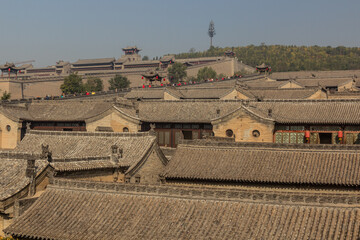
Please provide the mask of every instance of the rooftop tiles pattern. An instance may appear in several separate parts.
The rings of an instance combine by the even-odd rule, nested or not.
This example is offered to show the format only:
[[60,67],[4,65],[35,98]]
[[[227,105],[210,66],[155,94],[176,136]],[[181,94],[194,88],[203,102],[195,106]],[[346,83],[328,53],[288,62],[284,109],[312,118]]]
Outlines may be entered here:
[[[225,115],[235,110],[242,105],[238,102],[231,102],[209,101],[150,101],[148,102],[141,102],[139,105],[139,117],[142,121],[149,122],[176,122],[203,123],[210,123],[212,119],[221,116]],[[218,109],[220,112],[218,115]]]
[[41,154],[41,145],[49,145],[49,149],[52,153],[52,158],[60,158],[64,159],[69,158],[81,158],[85,159],[89,157],[106,157],[111,155],[111,146],[116,145],[123,150],[123,156],[120,161],[120,166],[131,166],[139,162],[150,148],[155,142],[155,137],[143,134],[143,135],[136,136],[136,134],[114,133],[92,133],[88,132],[78,133],[74,132],[70,133],[46,131],[36,131],[32,130],[30,133],[26,134],[22,141],[18,145],[14,150],[21,152],[27,152],[37,154]]
[[307,123],[320,124],[360,124],[360,102],[355,100],[356,101],[279,101],[257,102],[251,102],[245,108],[258,114],[264,117],[269,117],[268,113],[271,108],[271,117],[275,122],[282,123],[292,123],[303,124]]
[[284,145],[277,145],[277,147],[268,147],[257,144],[251,145],[247,144],[229,143],[220,144],[206,143],[202,140],[192,142],[186,141],[178,146],[176,151],[170,162],[167,166],[163,174],[166,179],[176,179],[220,181],[234,182],[288,184],[296,185],[301,184],[344,186],[360,186],[360,149],[352,150],[310,149],[300,148]]
[[[30,178],[26,177],[27,162],[26,159],[16,158],[10,158],[2,157],[0,160],[0,201],[4,200],[10,197],[25,187],[30,183]],[[47,161],[43,160],[36,160],[35,163],[37,175],[38,175],[44,170],[47,165]]]
[[[21,216],[14,221],[5,231],[13,236],[34,239],[176,239],[322,239],[355,239],[359,238],[360,220],[360,213],[359,208],[348,205],[315,205],[311,203],[299,204],[295,203],[287,204],[272,200],[263,200],[257,201],[240,197],[226,200],[218,197],[202,197],[206,196],[222,196],[227,190],[221,189],[208,191],[203,189],[191,189],[176,187],[171,188],[152,186],[134,186],[138,192],[127,193],[120,191],[114,191],[110,189],[127,187],[123,184],[106,184],[102,187],[96,184],[95,189],[89,189],[81,187],[67,187],[50,185],[44,194]],[[164,195],[162,191],[180,193],[180,196]],[[152,193],[155,188],[159,188],[157,193]],[[194,195],[186,194],[190,192]]]

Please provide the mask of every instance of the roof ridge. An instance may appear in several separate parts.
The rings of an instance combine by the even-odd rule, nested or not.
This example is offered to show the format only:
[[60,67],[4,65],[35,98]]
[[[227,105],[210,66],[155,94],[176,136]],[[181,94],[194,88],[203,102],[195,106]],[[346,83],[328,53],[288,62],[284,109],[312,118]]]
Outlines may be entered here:
[[8,151],[0,151],[0,159],[8,158],[11,159],[21,159],[40,158],[40,156],[41,155],[28,152]]
[[111,158],[109,153],[109,156],[94,156],[80,157],[76,157],[70,158],[72,157],[58,158],[52,158],[52,163],[66,163],[70,162],[87,161],[105,160],[110,160]]
[[133,133],[127,132],[126,133],[122,132],[96,132],[76,131],[58,131],[38,130],[29,130],[31,131],[27,134],[38,135],[50,135],[55,136],[53,135],[64,136],[87,136],[108,137],[143,137],[152,136],[147,132],[137,132]]
[[278,143],[256,142],[237,142],[223,141],[219,141],[199,140],[201,139],[193,140],[187,140],[181,139],[178,147],[187,146],[201,146],[224,147],[243,148],[272,149],[276,149],[286,151],[293,150],[291,151],[298,150],[306,150],[329,151],[344,151],[349,152],[349,150],[360,151],[360,146],[354,145],[337,145],[315,144],[294,144]]
[[230,188],[228,187],[194,186],[161,185],[131,184],[103,182],[95,182],[54,178],[48,186],[49,189],[62,189],[80,191],[78,190],[104,192],[112,192],[120,194],[145,195],[164,197],[200,199],[233,201],[270,202],[277,204],[286,204],[317,205],[341,205],[344,201],[349,203],[346,207],[357,207],[360,205],[355,201],[346,201],[355,197],[360,199],[359,193],[350,191],[346,192],[342,191],[324,191],[320,192],[316,191],[312,192],[304,190],[294,190],[274,188],[269,189],[255,188]]

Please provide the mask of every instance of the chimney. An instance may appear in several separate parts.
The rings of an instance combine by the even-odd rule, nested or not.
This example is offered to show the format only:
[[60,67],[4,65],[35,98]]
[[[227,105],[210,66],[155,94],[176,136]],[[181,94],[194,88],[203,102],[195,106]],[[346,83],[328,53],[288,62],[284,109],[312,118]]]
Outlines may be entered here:
[[36,189],[36,174],[35,157],[33,156],[29,156],[27,160],[26,177],[29,178],[30,181],[29,186],[29,190],[28,194],[30,197],[35,195]]
[[270,117],[271,119],[272,115],[272,109],[268,109],[268,117]]
[[220,117],[220,109],[217,109],[216,112],[216,117]]
[[112,145],[111,148],[111,161],[115,163],[116,165],[119,161],[118,150],[118,146],[116,145]]

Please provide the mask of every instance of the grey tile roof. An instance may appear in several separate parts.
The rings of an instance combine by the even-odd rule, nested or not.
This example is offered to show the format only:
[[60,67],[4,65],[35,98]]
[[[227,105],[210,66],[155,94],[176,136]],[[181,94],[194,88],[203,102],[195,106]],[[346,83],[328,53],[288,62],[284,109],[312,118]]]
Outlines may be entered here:
[[[111,153],[111,146],[116,145],[123,150],[123,157],[120,161],[120,165],[129,167],[139,162],[155,142],[156,138],[145,133],[139,133],[135,134],[131,133],[119,133],[85,132],[70,132],[48,131],[41,131],[31,130],[18,145],[15,149],[17,151],[37,154],[41,154],[41,144],[49,145],[49,149],[52,153],[52,157],[56,159],[78,158],[82,159],[86,162],[87,158],[100,157],[108,157]],[[104,163],[99,162],[99,167]],[[60,168],[60,164],[56,165]]]
[[[30,183],[30,179],[26,175],[27,161],[25,155],[23,157],[19,156],[22,154],[10,153],[8,158],[3,154],[6,152],[2,152],[0,160],[0,202],[12,196],[17,193],[24,188]],[[47,165],[47,161],[38,159],[35,162],[36,169],[37,175],[41,174]]]
[[125,98],[130,99],[136,99],[140,98],[145,99],[163,99],[164,97],[164,89],[160,88],[156,89],[151,89],[147,88],[145,89],[134,89],[132,90],[124,96]]
[[[51,185],[28,210],[3,231],[15,237],[31,239],[358,239],[360,226],[360,212],[358,203],[350,204],[346,201],[357,201],[359,195],[346,193],[342,195],[335,192],[326,194],[299,192],[291,193],[278,190],[267,191],[258,189],[254,191],[217,188],[206,188],[166,186],[153,186],[65,181],[57,180],[58,185]],[[320,198],[327,203],[320,204],[317,202]],[[335,203],[340,200],[344,201],[344,204]]]
[[256,89],[242,90],[248,92],[252,94],[255,98],[268,99],[305,99],[311,96],[322,89],[318,88],[304,88],[306,89],[300,88],[295,88],[293,89]]
[[264,117],[268,117],[268,110],[272,109],[272,118],[275,122],[282,123],[292,123],[303,124],[307,123],[312,124],[360,124],[360,101],[354,100],[335,101],[323,100],[308,101],[304,100],[305,101],[274,101],[254,102],[250,102],[246,108]]
[[230,92],[234,90],[234,88],[178,88],[180,89],[176,89],[183,97],[180,98],[187,99],[219,99],[230,93]]
[[80,59],[77,61],[71,64],[75,65],[79,65],[96,64],[113,63],[115,60],[115,58],[99,58],[95,59]]
[[217,110],[220,110],[220,116],[225,115],[233,111],[242,105],[238,102],[209,101],[192,101],[183,100],[179,101],[148,101],[139,103],[139,117],[142,121],[149,122],[183,122],[196,123],[194,122],[203,123],[210,123],[213,118],[217,117]]
[[329,185],[336,186],[340,185],[345,186],[360,186],[360,147],[346,148],[328,146],[286,145],[235,143],[215,143],[198,140],[178,145],[177,149],[175,153],[163,174],[166,179],[187,179],[195,182],[200,180],[250,183],[296,184]]
[[297,79],[296,81],[306,87],[312,87],[316,86],[329,87],[340,86],[348,83],[353,81],[353,79],[351,78],[334,78],[322,79],[318,79],[314,78],[316,79]]
[[17,119],[37,121],[83,121],[87,119],[98,115],[106,111],[112,107],[113,103],[109,102],[101,101],[52,101],[44,101],[31,103],[26,107],[20,107],[10,106],[4,105],[0,107],[0,111],[6,115],[13,119]]

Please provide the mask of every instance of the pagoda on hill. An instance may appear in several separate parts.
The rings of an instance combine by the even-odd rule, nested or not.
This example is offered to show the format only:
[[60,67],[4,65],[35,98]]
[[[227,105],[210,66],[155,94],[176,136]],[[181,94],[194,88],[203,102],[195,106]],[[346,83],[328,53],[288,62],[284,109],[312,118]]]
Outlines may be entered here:
[[225,51],[224,55],[227,57],[235,57],[235,53],[233,51],[229,50],[227,51]]
[[256,71],[258,71],[260,73],[267,73],[271,72],[271,68],[270,66],[265,64],[265,63],[260,64],[262,65],[256,66]]
[[125,53],[125,55],[130,55],[137,54],[142,50],[140,49],[135,46],[130,46],[132,47],[127,47],[122,49]]
[[0,65],[1,75],[2,78],[5,71],[5,73],[8,73],[9,78],[11,73],[12,73],[16,75],[17,77],[18,72],[21,72],[21,70],[25,69],[21,67],[16,67],[14,63],[9,63],[7,62],[6,64],[2,65]]
[[158,75],[160,74],[156,71],[151,70],[149,71],[144,74],[142,74],[142,79],[144,79],[144,78],[150,82],[151,85],[154,81],[158,81],[161,82],[161,81],[164,77],[160,75]]

